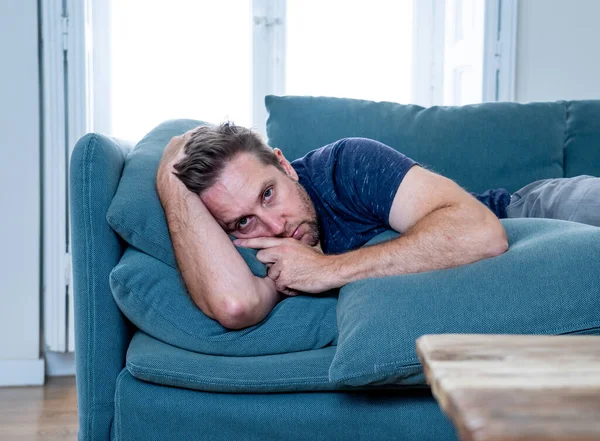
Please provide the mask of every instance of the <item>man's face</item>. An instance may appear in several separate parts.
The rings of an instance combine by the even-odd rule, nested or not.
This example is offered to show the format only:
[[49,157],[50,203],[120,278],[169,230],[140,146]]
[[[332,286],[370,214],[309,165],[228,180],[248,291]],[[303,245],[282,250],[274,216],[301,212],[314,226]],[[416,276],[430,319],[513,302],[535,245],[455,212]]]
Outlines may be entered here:
[[318,225],[315,208],[304,188],[299,184],[297,174],[279,150],[275,148],[275,154],[286,173],[271,165],[263,165],[253,154],[241,153],[228,162],[217,181],[200,195],[202,201],[217,221],[226,232],[237,238],[271,237],[292,237],[314,247],[319,241]]

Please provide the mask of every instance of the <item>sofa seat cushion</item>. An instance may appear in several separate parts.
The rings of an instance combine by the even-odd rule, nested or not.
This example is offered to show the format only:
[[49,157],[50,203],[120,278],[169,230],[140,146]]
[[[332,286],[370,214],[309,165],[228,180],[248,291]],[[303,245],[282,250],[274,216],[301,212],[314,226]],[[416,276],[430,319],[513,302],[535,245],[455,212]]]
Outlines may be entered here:
[[147,254],[132,247],[128,247],[108,277],[114,299],[123,313],[137,328],[162,341],[181,348],[206,354],[237,356],[246,356],[282,353],[322,348],[336,343],[337,335],[336,313],[337,291],[332,291],[327,295],[311,296],[305,295],[286,298],[277,304],[267,317],[257,324],[243,329],[233,330],[223,327],[219,322],[208,317],[197,307],[189,295],[178,270]]
[[335,346],[319,349],[270,355],[238,357],[201,354],[172,346],[151,337],[141,331],[137,331],[130,344],[126,359],[126,367],[133,376],[142,380],[164,385],[214,392],[244,393],[291,392],[306,391],[351,390],[356,388],[329,381],[328,372],[335,350]]
[[[527,218],[529,219],[502,219],[509,241],[509,250],[502,255],[454,268],[388,277],[366,279],[349,284],[340,290],[337,312],[339,336],[337,350],[330,369],[330,380],[351,385],[382,384],[426,384],[416,351],[415,340],[425,334],[465,333],[492,334],[600,334],[600,228],[568,221]],[[397,233],[387,232],[371,240],[368,245],[395,237]]]

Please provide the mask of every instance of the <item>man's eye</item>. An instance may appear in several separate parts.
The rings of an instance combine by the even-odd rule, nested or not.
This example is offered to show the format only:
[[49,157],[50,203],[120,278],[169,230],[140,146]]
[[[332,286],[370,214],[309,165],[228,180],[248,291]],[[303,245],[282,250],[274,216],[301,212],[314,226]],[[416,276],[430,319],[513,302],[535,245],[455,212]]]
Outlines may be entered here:
[[271,197],[272,195],[272,187],[265,190],[264,194],[264,198],[267,199]]
[[241,228],[242,228],[248,224],[248,219],[249,218],[245,217],[241,219],[240,220],[238,223],[238,229]]

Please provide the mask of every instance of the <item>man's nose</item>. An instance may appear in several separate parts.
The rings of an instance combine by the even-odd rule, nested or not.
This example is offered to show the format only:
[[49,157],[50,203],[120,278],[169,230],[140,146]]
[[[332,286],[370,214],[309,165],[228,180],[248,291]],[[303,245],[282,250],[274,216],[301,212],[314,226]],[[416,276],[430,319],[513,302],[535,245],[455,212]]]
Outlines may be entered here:
[[265,218],[265,222],[270,232],[275,236],[281,235],[285,233],[285,221],[282,216],[270,215]]

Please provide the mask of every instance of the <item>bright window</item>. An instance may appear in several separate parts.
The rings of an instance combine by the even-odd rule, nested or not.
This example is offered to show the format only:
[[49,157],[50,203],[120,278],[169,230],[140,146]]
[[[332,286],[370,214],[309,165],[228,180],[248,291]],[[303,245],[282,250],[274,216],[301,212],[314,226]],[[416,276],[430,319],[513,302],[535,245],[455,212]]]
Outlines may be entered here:
[[94,104],[94,128],[104,133],[135,141],[160,122],[173,118],[191,118],[215,123],[227,120],[265,132],[264,94],[328,96],[429,105],[456,105],[497,100],[512,100],[514,93],[514,34],[516,27],[516,0],[173,0],[169,2],[150,0],[92,0],[95,11],[110,11],[109,17],[94,13]]
[[[168,3],[143,0],[124,0],[111,3],[110,59],[111,99],[110,119],[112,136],[137,141],[153,127],[164,120],[175,118],[188,118],[217,122],[227,119],[251,128],[255,123],[252,113],[252,1],[174,0]],[[288,0],[286,4],[285,94],[334,96],[382,101],[411,102],[412,40],[412,0],[372,0],[368,2],[357,0]]]
[[297,95],[329,96],[409,103],[411,99],[412,41],[413,24],[412,0],[372,0],[368,1],[352,0],[287,0],[286,94]]
[[141,0],[120,0],[111,2],[111,123],[113,136],[136,141],[162,121],[175,118],[190,118],[216,123],[228,118],[244,126],[251,126],[251,81],[252,25],[250,0],[221,1],[207,0],[172,0],[168,2]]

